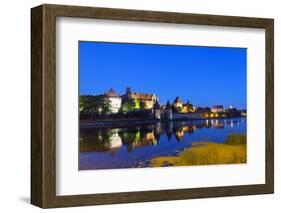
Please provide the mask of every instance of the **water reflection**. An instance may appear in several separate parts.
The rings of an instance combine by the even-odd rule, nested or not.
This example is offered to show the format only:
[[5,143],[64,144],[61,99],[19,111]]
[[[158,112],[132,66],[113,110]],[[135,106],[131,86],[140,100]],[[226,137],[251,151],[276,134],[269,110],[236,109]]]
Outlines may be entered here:
[[174,155],[185,148],[191,146],[191,142],[196,141],[209,141],[223,143],[228,134],[232,132],[246,132],[246,118],[237,118],[235,119],[215,119],[191,121],[182,121],[160,122],[148,125],[140,125],[118,128],[102,128],[80,129],[80,160],[79,164],[81,169],[117,168],[140,167],[144,167],[151,158],[160,155]]

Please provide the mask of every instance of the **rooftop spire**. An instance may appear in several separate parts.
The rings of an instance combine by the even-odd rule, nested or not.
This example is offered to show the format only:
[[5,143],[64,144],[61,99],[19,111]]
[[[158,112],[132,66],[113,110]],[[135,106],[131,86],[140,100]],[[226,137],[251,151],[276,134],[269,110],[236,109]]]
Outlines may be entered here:
[[154,109],[160,109],[160,105],[157,99],[154,105]]
[[111,88],[110,88],[108,92],[105,94],[109,97],[119,97],[115,91]]
[[167,101],[166,105],[166,109],[171,109],[171,106],[169,101]]
[[126,93],[127,95],[132,93],[131,87],[126,87]]
[[174,103],[180,103],[181,104],[182,103],[181,99],[177,96],[174,101]]

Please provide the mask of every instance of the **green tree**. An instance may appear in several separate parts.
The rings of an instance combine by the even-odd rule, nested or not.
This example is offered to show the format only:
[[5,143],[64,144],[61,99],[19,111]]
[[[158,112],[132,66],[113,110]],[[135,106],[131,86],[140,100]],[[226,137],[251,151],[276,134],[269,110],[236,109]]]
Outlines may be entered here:
[[177,107],[177,112],[181,112],[182,110],[182,108],[181,107]]
[[91,106],[91,108],[90,112],[98,114],[102,114],[103,110],[103,106],[104,96],[100,95],[98,96],[90,96],[88,102],[89,102],[89,106]]
[[85,100],[83,96],[80,96],[79,99],[79,110],[80,112],[84,111],[85,105]]
[[80,96],[79,99],[79,108],[80,112],[89,113],[103,114],[103,115],[112,113],[110,102],[105,96],[101,95],[97,96]]
[[134,102],[134,108],[139,109],[140,107],[140,101],[136,99],[132,102]]
[[101,108],[101,114],[105,115],[113,113],[112,112],[111,105],[109,100],[107,99],[109,98],[103,98],[99,104]]
[[133,100],[129,100],[124,102],[123,102],[120,109],[121,112],[125,113],[133,111],[135,106],[135,102]]
[[139,103],[140,107],[140,109],[144,109],[143,110],[147,108],[146,102],[142,101],[140,101],[140,105]]
[[93,111],[94,109],[94,104],[92,100],[91,101],[92,97],[93,96],[80,96],[79,99],[79,111],[88,113]]

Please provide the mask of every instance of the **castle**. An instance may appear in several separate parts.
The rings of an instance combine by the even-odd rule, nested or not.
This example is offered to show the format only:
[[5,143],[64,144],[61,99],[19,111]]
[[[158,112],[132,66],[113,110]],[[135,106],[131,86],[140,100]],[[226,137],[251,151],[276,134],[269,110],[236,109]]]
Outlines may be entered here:
[[121,106],[122,100],[115,91],[111,88],[105,95],[105,96],[107,99],[109,101],[112,112],[113,113],[117,113],[119,110]]
[[239,110],[230,106],[230,108],[224,108],[223,105],[216,105],[211,108],[209,107],[200,107],[196,108],[189,100],[184,104],[178,95],[171,104],[168,100],[166,104],[160,105],[158,101],[158,97],[153,93],[142,93],[132,92],[131,88],[127,86],[125,94],[119,96],[111,87],[106,93],[94,96],[90,95],[83,95],[79,97],[79,111],[87,114],[105,115],[109,115],[119,113],[121,115],[113,116],[114,118],[125,117],[126,113],[130,117],[149,118],[149,119],[153,118],[159,120],[174,120],[189,119],[212,118],[226,117],[243,116],[247,116],[247,110]]
[[134,107],[135,109],[139,109],[140,107],[140,103],[142,103],[145,107],[143,108],[148,109],[153,109],[155,104],[156,104],[158,98],[157,97],[155,94],[139,93],[134,92],[134,94],[129,86],[126,89],[126,93],[123,95],[119,96],[112,88],[108,90],[108,92],[104,94],[104,98],[109,101],[112,113],[117,113],[121,107],[122,103],[129,101],[134,101],[135,105]]
[[148,109],[152,109],[158,98],[157,97],[155,94],[139,93],[134,92],[134,94],[129,86],[126,88],[126,92],[125,94],[121,96],[122,101],[125,102],[131,100],[135,101],[142,102],[144,103],[146,107],[144,108]]
[[111,88],[104,96],[109,100],[112,113],[117,113],[121,107],[123,102],[124,103],[132,100],[135,104],[134,109],[140,109],[140,102],[145,106],[144,109],[151,110],[153,119],[160,119],[173,120],[174,115],[178,114],[177,116],[181,115],[187,117],[186,113],[195,112],[196,108],[191,104],[189,100],[184,104],[183,104],[181,99],[177,96],[171,105],[168,100],[166,104],[161,107],[158,101],[158,97],[154,94],[132,92],[132,88],[128,87],[127,86],[125,94],[120,96]]

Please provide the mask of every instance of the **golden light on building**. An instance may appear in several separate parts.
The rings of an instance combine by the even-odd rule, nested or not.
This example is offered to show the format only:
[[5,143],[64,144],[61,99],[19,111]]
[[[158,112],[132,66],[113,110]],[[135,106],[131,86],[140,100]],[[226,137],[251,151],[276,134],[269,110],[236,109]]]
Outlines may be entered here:
[[183,113],[187,113],[188,111],[188,109],[186,105],[183,105],[182,107],[182,111]]

